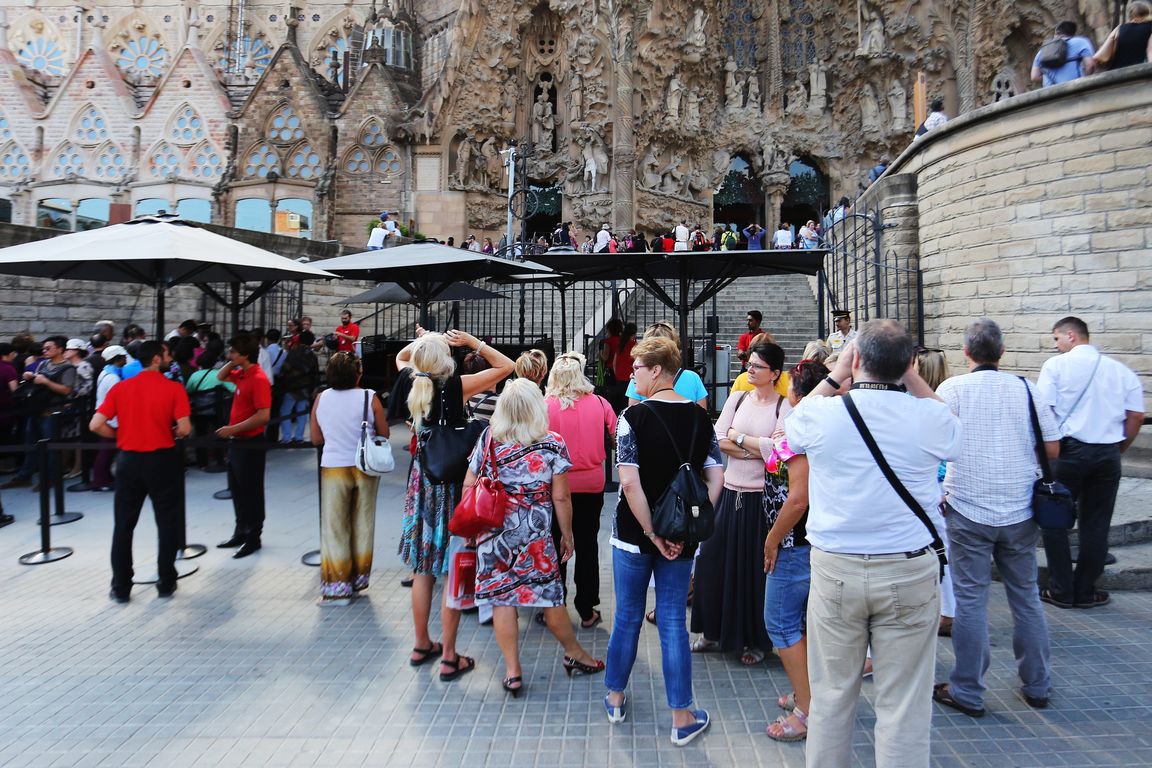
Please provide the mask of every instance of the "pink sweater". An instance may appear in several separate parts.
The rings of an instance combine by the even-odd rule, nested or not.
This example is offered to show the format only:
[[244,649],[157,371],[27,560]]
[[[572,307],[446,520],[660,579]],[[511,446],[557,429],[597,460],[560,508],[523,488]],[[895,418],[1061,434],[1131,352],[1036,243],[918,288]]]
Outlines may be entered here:
[[605,442],[605,429],[611,435],[615,434],[617,418],[610,405],[602,398],[593,394],[588,394],[575,401],[572,407],[562,410],[559,400],[554,397],[547,397],[549,429],[561,435],[567,445],[572,464],[568,473],[570,489],[572,493],[600,493],[604,490],[605,478],[603,465],[606,457]]

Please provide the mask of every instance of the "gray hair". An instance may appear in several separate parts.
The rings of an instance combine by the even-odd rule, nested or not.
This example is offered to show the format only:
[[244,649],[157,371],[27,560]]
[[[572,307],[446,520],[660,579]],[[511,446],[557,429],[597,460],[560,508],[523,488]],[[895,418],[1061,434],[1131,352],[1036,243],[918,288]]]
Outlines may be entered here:
[[898,381],[905,375],[911,363],[914,352],[914,343],[902,325],[897,321],[886,319],[875,319],[865,323],[860,330],[856,340],[856,348],[861,368],[877,381],[890,383]]
[[964,346],[970,359],[977,363],[998,363],[1004,351],[1004,344],[1002,331],[995,321],[985,316],[974,321],[966,328],[964,336]]

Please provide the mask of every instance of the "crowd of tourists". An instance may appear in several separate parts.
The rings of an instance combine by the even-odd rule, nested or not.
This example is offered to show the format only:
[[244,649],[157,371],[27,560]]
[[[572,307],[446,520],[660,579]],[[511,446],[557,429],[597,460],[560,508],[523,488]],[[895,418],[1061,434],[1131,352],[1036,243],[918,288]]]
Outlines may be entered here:
[[[502,688],[515,699],[526,691],[517,622],[522,610],[547,627],[559,645],[559,666],[568,676],[605,674],[604,714],[611,724],[630,718],[630,681],[645,620],[657,628],[672,742],[686,745],[709,728],[710,716],[693,695],[692,655],[713,652],[752,666],[777,653],[792,688],[765,734],[784,743],[806,740],[808,766],[848,766],[862,679],[874,677],[877,764],[927,764],[932,700],[972,717],[982,717],[990,653],[987,606],[995,562],[1012,612],[1020,698],[1034,709],[1049,706],[1051,672],[1044,604],[1063,609],[1104,607],[1111,597],[1099,587],[1122,454],[1143,423],[1143,392],[1135,373],[1093,347],[1085,322],[1069,316],[1052,325],[1056,350],[1035,383],[999,370],[1005,342],[997,323],[984,317],[967,326],[962,351],[969,373],[950,377],[943,351],[918,348],[898,322],[875,319],[854,330],[849,313],[837,311],[833,336],[812,342],[791,367],[754,309],[737,347],[744,370],[713,424],[700,376],[682,366],[679,335],[670,323],[653,323],[636,339],[636,326],[614,321],[591,367],[581,352],[526,351],[515,360],[465,331],[424,332],[394,358],[399,374],[384,406],[379,392],[362,387],[362,364],[352,349],[335,349],[326,362],[326,390],[292,399],[308,406],[311,442],[321,447],[321,606],[345,606],[370,585],[378,478],[362,461],[365,439],[388,438],[390,421],[410,426],[399,552],[411,578],[412,667],[435,663],[440,681],[452,682],[483,664],[456,645],[463,611],[474,604],[490,617],[504,669]],[[310,322],[304,317],[285,333],[237,334],[224,345],[207,330],[204,347],[186,342],[205,330],[187,322],[163,343],[135,337],[113,345],[110,325],[101,324],[90,345],[56,337],[43,340],[38,358],[0,344],[0,373],[66,399],[82,380],[97,381],[92,433],[118,448],[111,598],[130,600],[132,531],[146,497],[153,502],[159,528],[159,596],[176,591],[174,560],[184,513],[182,462],[173,439],[193,432],[192,377],[211,370],[212,388],[234,389],[229,418],[215,433],[229,439],[228,470],[237,518],[232,537],[221,543],[242,558],[259,550],[263,519],[264,432],[272,414],[276,359],[313,352]],[[592,657],[578,634],[602,624],[598,541],[610,447],[621,482],[610,533],[615,607],[605,659]],[[1038,480],[1063,483],[1075,499],[1081,550],[1073,562],[1066,527],[1039,527],[1035,513]],[[933,681],[939,636],[951,636],[956,660],[946,681]],[[499,505],[497,520],[463,531],[483,498]],[[1048,584],[1038,585],[1035,548],[1042,539],[1049,560]],[[431,620],[436,581],[443,578],[438,638]],[[99,373],[80,371],[91,356],[104,359]],[[587,374],[611,369],[612,389]],[[24,429],[38,436],[46,428],[27,417]],[[565,608],[570,597],[578,615],[577,628]],[[28,482],[23,466],[8,487]],[[272,348],[271,375],[259,360]],[[356,337],[342,321],[340,341]],[[109,367],[118,380],[105,387]]]

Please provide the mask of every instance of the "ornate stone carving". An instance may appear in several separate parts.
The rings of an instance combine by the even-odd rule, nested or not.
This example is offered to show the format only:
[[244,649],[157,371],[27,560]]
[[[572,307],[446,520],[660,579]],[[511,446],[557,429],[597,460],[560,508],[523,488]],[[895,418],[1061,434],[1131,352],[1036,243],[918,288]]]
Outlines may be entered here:
[[673,74],[669,81],[667,92],[666,107],[667,105],[667,121],[674,125],[680,123],[681,109],[681,104],[683,97],[683,86],[677,75]]
[[468,223],[471,228],[490,230],[502,229],[506,225],[507,207],[507,200],[501,195],[469,193],[466,205]]
[[808,66],[809,82],[808,112],[817,115],[823,115],[827,108],[827,83],[826,66],[821,62],[814,62]]
[[885,52],[886,46],[884,21],[880,7],[869,3],[865,0],[858,0],[859,45],[857,55],[879,55]]
[[548,96],[548,89],[547,84],[542,84],[542,88],[533,107],[532,128],[531,137],[534,145],[549,152],[553,149],[555,124],[554,108]]
[[606,183],[609,177],[609,156],[603,137],[594,129],[588,126],[583,137],[577,139],[582,159],[582,179],[584,183],[586,192],[593,193],[601,191],[607,191]]
[[693,12],[692,22],[689,27],[683,58],[685,62],[692,64],[700,62],[707,49],[707,39],[705,29],[707,21],[707,16],[702,8],[698,7]]
[[880,110],[875,90],[870,83],[865,83],[860,91],[861,130],[866,135],[872,135],[879,134],[881,130],[881,121]]
[[893,79],[887,93],[887,98],[890,116],[889,126],[891,131],[901,133],[910,129],[907,106],[907,94],[899,77]]
[[804,114],[809,105],[808,94],[803,83],[799,80],[795,80],[789,86],[786,94],[787,102],[785,110],[785,114],[798,116]]

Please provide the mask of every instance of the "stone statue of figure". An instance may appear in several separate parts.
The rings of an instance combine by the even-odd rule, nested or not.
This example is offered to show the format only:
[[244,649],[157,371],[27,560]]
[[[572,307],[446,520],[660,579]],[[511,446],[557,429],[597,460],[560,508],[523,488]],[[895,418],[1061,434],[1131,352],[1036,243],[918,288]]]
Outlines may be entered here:
[[555,122],[554,109],[548,97],[547,89],[542,89],[533,108],[532,140],[534,144],[547,150],[552,151],[553,145]]
[[662,181],[660,189],[663,193],[674,194],[684,194],[684,180],[687,172],[684,166],[683,154],[674,150],[670,159],[661,172]]
[[687,38],[689,45],[697,49],[703,49],[707,44],[707,40],[705,31],[706,19],[707,18],[703,9],[697,6],[693,14],[693,18]]
[[641,183],[644,188],[649,189],[657,189],[661,182],[662,178],[660,170],[661,166],[658,157],[658,151],[654,146],[650,145],[640,163],[641,173]]
[[458,145],[456,161],[457,168],[456,179],[459,186],[466,187],[471,180],[474,171],[473,162],[474,149],[472,139],[466,135]]
[[484,164],[484,175],[488,188],[499,189],[503,186],[502,182],[503,176],[503,162],[499,152],[499,140],[494,136],[486,140],[481,148],[480,154]]
[[739,86],[736,76],[737,66],[733,60],[729,59],[725,66],[726,73],[725,88],[725,99],[726,109],[730,111],[738,109],[742,106],[741,102],[742,98],[742,90]]
[[895,78],[887,92],[887,97],[891,119],[891,128],[895,131],[903,131],[908,129],[909,125],[907,110],[907,94],[899,78]]
[[798,115],[804,113],[808,107],[808,94],[802,82],[798,79],[793,81],[786,92],[788,102],[785,110],[785,114],[790,115]]
[[827,103],[827,79],[825,66],[819,62],[814,62],[808,66],[809,76],[809,96],[808,109],[809,113],[821,114],[825,111]]
[[758,76],[756,72],[753,72],[748,75],[748,88],[747,93],[746,108],[752,110],[759,110],[761,105],[761,94]]
[[673,74],[669,82],[667,92],[667,113],[669,121],[675,123],[680,122],[681,106],[683,96],[682,89],[682,84],[677,75]]
[[584,161],[583,176],[587,192],[595,192],[601,190],[598,181],[602,178],[607,178],[609,167],[609,159],[604,140],[596,130],[589,128],[586,139],[581,143],[581,153]]
[[694,130],[699,128],[700,124],[700,97],[697,89],[693,87],[688,90],[686,101],[686,109],[685,124],[688,129]]
[[860,93],[861,129],[866,134],[872,134],[881,132],[881,121],[879,105],[875,90],[871,84],[865,84]]
[[858,19],[860,26],[860,47],[857,53],[870,54],[880,54],[884,52],[885,46],[885,34],[883,18],[880,9],[876,7],[871,7],[863,0],[858,0]]
[[510,122],[515,121],[519,89],[516,80],[515,71],[509,70],[506,75],[506,79],[502,92],[502,113],[506,120]]
[[580,122],[583,118],[583,80],[579,72],[574,72],[572,78],[570,86],[570,122],[575,123]]

